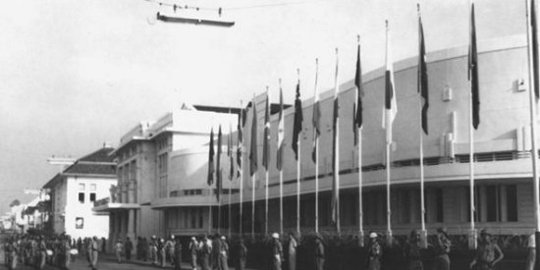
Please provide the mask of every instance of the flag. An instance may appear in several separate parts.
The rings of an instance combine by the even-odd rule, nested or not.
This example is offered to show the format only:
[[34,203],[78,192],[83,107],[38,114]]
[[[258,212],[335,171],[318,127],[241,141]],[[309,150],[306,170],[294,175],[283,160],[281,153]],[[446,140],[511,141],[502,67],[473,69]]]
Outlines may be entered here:
[[281,171],[282,169],[283,160],[284,142],[284,125],[283,104],[283,96],[281,86],[280,89],[280,100],[278,130],[278,143],[277,148],[278,146],[276,162],[277,160],[277,169]]
[[332,158],[333,179],[332,188],[332,223],[337,224],[339,217],[339,169],[339,138],[338,132],[339,124],[338,126],[339,116],[339,72],[338,67],[339,67],[337,55],[337,49],[336,52],[336,58],[335,81],[335,87],[333,107],[333,123],[332,127],[333,133]]
[[299,79],[297,85],[296,89],[295,110],[294,120],[292,146],[293,150],[295,154],[295,159],[298,160],[298,142],[300,134],[302,130],[303,115],[302,104],[301,100],[300,99],[300,81]]
[[418,4],[419,26],[418,30],[419,32],[419,45],[418,68],[418,78],[417,83],[419,92],[423,102],[421,113],[421,123],[423,131],[427,136],[428,132],[428,123],[427,114],[429,106],[428,85],[428,79],[426,59],[426,55],[424,35],[422,22],[420,14],[420,8]]
[[535,0],[531,0],[530,3],[530,17],[529,15],[530,20],[529,25],[530,23],[530,29],[532,34],[531,38],[532,48],[532,62],[534,74],[533,78],[534,82],[534,87],[535,85],[534,91],[537,103],[540,98],[540,80],[538,74],[539,67],[539,63],[538,32],[537,34],[538,29],[536,17],[536,7]]
[[230,163],[229,180],[232,180],[234,176],[234,159],[232,151],[232,143],[233,145],[232,138],[232,128],[230,124],[229,125],[229,130],[227,146],[227,155],[229,158]]
[[395,93],[394,82],[393,65],[391,57],[390,44],[390,37],[389,32],[388,23],[386,20],[386,36],[387,40],[386,47],[386,61],[385,84],[385,95],[384,120],[384,127],[386,131],[386,143],[388,144],[392,143],[392,125],[394,120],[397,113],[397,105]]
[[217,191],[216,192],[217,199],[219,202],[221,193],[222,185],[222,174],[221,163],[222,141],[222,136],[221,125],[219,126],[218,135],[217,149],[216,162],[216,187]]
[[362,100],[364,93],[363,94],[362,80],[361,57],[361,53],[360,42],[358,42],[357,51],[357,57],[355,77],[355,85],[357,89],[357,97],[356,104],[353,104],[353,125],[354,141],[354,145],[357,145],[358,141],[358,129],[362,127],[363,121],[363,107]]
[[475,130],[477,129],[480,122],[479,110],[480,106],[478,68],[477,47],[476,40],[475,17],[474,7],[474,3],[471,3],[470,26],[470,39],[468,59],[468,78],[470,82],[471,86],[472,108],[472,124]]
[[242,127],[243,127],[242,120],[244,116],[244,109],[242,109],[241,108],[239,116],[238,114],[237,133],[237,146],[236,157],[237,167],[236,165],[237,171],[237,177],[240,177],[242,165],[242,156],[243,142],[242,144],[243,138],[243,131]]
[[321,115],[320,108],[318,93],[318,87],[317,83],[318,77],[318,61],[317,64],[315,79],[315,90],[313,108],[312,120],[313,128],[313,145],[312,158],[313,162],[316,162],[317,146],[317,141],[320,134],[320,119]]
[[352,119],[353,119],[352,123],[353,137],[354,145],[357,145],[358,141],[358,129],[356,123],[356,117],[357,117],[356,113],[357,113],[356,109],[356,105],[357,104],[353,103],[352,114]]
[[268,168],[270,156],[269,145],[270,139],[270,119],[269,114],[270,116],[269,107],[269,98],[268,93],[267,91],[265,106],[265,123],[263,137],[263,149],[262,164],[268,172]]
[[213,129],[212,127],[210,135],[209,150],[208,170],[207,182],[210,187],[213,184],[214,180],[213,176],[214,174],[214,136]]
[[257,114],[255,102],[253,100],[252,104],[252,108],[253,114],[251,131],[250,146],[250,153],[249,157],[250,163],[250,175],[253,176],[257,170],[258,168],[258,159],[257,138]]

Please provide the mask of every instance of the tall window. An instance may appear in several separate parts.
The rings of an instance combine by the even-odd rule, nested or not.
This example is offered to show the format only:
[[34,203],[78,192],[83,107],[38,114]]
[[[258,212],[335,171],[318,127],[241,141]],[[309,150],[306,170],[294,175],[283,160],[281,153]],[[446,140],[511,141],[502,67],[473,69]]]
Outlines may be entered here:
[[80,203],[84,203],[85,201],[85,193],[83,192],[79,192],[78,195],[78,200]]
[[159,194],[162,198],[167,196],[167,181],[168,161],[168,153],[164,153],[158,156],[158,167],[159,187]]
[[517,192],[516,185],[492,184],[494,185],[484,185],[478,186],[476,190],[477,216],[483,222],[514,222],[518,221]]

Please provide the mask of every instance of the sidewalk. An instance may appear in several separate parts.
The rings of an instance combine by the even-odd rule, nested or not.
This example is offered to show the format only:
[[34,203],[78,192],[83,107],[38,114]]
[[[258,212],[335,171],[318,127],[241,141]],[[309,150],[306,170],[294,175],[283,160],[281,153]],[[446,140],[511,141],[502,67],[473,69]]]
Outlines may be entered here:
[[[123,260],[122,264],[131,264],[148,267],[148,268],[165,269],[174,269],[172,268],[174,267],[167,263],[164,267],[160,267],[162,266],[152,264],[150,261],[144,261],[132,259],[133,260],[127,261]],[[106,261],[112,263],[117,263],[116,256],[113,254],[102,254],[104,253],[100,254],[100,260]],[[192,269],[190,263],[182,262],[181,265],[181,269]],[[233,266],[229,265],[229,269],[237,269]],[[257,269],[251,268],[245,268],[245,270],[255,270]],[[200,266],[198,266],[198,269],[200,269]]]

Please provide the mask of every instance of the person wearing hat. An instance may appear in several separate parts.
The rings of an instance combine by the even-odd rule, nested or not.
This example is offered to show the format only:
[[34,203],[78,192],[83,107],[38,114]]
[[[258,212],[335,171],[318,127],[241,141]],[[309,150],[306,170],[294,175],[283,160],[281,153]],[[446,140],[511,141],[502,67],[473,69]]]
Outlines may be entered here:
[[191,237],[190,243],[188,248],[190,253],[191,259],[191,266],[193,270],[197,270],[197,255],[199,251],[199,244],[197,241],[196,237]]
[[218,240],[219,242],[219,251],[217,264],[217,269],[220,270],[228,270],[229,247],[226,241],[226,237],[222,235]]
[[526,263],[526,270],[534,270],[535,263],[536,259],[535,237],[535,233],[531,233],[528,238],[527,245],[528,253]]
[[316,234],[315,241],[315,269],[318,270],[322,270],[324,269],[325,257],[325,251],[324,246],[322,242],[321,236],[318,234]]
[[373,232],[370,232],[369,237],[370,238],[368,246],[368,265],[367,269],[370,270],[380,270],[381,268],[381,262],[380,262],[382,255],[382,248],[378,241],[378,237],[377,233]]
[[206,235],[205,235],[202,241],[201,242],[200,254],[201,258],[200,257],[201,262],[201,266],[202,270],[210,270],[210,256],[212,248],[211,243]]
[[115,247],[115,252],[116,258],[118,263],[122,263],[122,253],[124,249],[124,247],[121,240],[119,238],[116,242]]
[[157,241],[157,237],[154,235],[153,235],[150,240],[149,246],[150,256],[150,260],[152,261],[152,265],[158,265],[158,258],[157,245],[158,245]]
[[129,237],[126,237],[125,244],[124,242],[125,257],[127,261],[129,261],[131,260],[131,256],[133,248],[133,243]]
[[279,234],[277,233],[273,233],[272,236],[273,239],[272,244],[272,270],[281,270],[281,266],[283,259],[283,254],[282,245],[279,239]]
[[181,239],[174,239],[173,237],[174,247],[174,269],[177,270],[181,270],[182,254],[182,246],[180,240]]
[[435,254],[434,265],[434,270],[450,270],[450,261],[449,254],[451,245],[451,241],[449,239],[447,232],[445,228],[437,228],[437,235],[434,247]]
[[471,269],[476,266],[476,270],[492,270],[497,263],[505,257],[503,253],[497,244],[493,242],[491,238],[491,234],[485,229],[483,229],[480,234],[479,244],[477,249],[476,256],[470,264]]
[[296,270],[296,255],[297,245],[298,247],[297,241],[293,233],[291,231],[289,234],[288,253],[288,262],[289,270]]
[[407,270],[423,270],[423,264],[421,258],[420,249],[421,251],[420,244],[420,233],[415,229],[413,229],[410,234],[409,240],[404,250],[404,257],[406,258],[408,266]]

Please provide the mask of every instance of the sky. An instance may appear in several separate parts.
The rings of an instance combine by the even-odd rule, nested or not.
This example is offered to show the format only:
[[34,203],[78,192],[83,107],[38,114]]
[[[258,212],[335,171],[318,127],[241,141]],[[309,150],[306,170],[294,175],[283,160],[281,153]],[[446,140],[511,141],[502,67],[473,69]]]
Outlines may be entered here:
[[[223,18],[235,20],[235,26],[228,28],[165,23],[154,20],[157,12],[173,14],[172,8],[141,0],[17,0],[4,2],[0,14],[0,129],[4,131],[0,144],[0,215],[8,210],[9,203],[15,199],[27,202],[32,197],[23,194],[23,189],[39,189],[61,169],[45,162],[51,155],[77,158],[97,150],[106,142],[117,146],[121,136],[140,121],[155,119],[183,103],[225,106],[239,106],[241,100],[245,103],[256,93],[262,93],[268,85],[271,99],[278,99],[278,79],[282,77],[285,103],[293,103],[298,68],[302,84],[302,98],[312,98],[315,72],[315,58],[319,59],[319,84],[323,90],[333,87],[335,48],[339,48],[341,78],[344,82],[354,78],[357,34],[361,36],[363,71],[368,72],[384,65],[385,19],[389,20],[394,61],[416,56],[418,43],[416,0],[211,0],[162,1],[169,3],[202,7],[199,11],[180,11],[203,17],[216,16],[218,6],[223,8]],[[468,44],[469,0],[420,0],[427,52]],[[475,5],[479,47],[484,40],[526,33],[525,0],[476,0]]]

